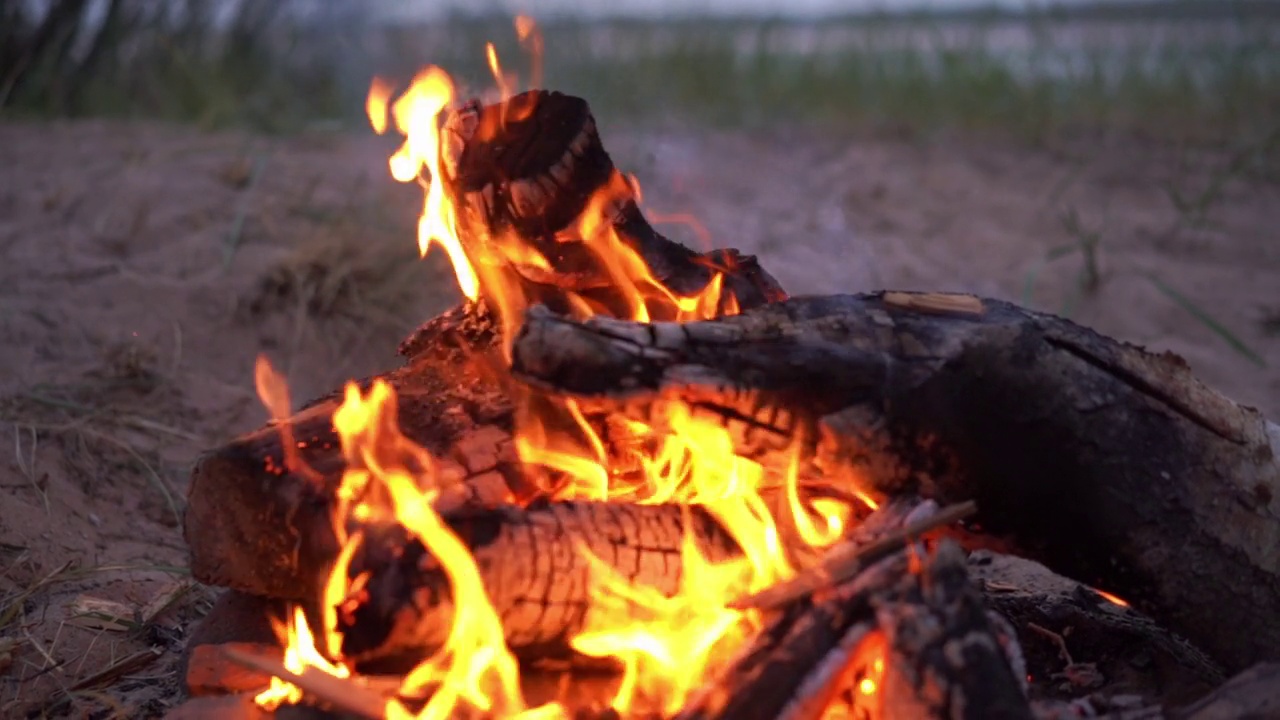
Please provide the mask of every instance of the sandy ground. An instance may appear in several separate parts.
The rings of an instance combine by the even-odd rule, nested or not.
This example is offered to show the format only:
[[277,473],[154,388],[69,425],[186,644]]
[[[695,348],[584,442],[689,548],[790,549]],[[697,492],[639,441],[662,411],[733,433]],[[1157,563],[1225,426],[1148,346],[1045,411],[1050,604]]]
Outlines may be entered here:
[[[385,176],[386,141],[374,138],[333,136],[266,138],[158,126],[98,123],[0,125],[0,557],[0,716],[30,711],[80,716],[113,706],[124,718],[161,714],[177,695],[175,664],[187,627],[207,607],[211,591],[184,583],[184,555],[178,514],[195,454],[265,420],[252,389],[253,358],[265,351],[287,373],[299,400],[395,363],[395,343],[415,325],[458,297],[440,257],[417,263],[412,231],[420,193]],[[1131,141],[1076,141],[1034,150],[1010,140],[943,137],[910,141],[886,137],[819,138],[797,132],[764,136],[675,130],[642,132],[604,126],[604,138],[621,166],[638,174],[651,217],[673,219],[659,228],[691,244],[707,243],[678,216],[696,216],[712,244],[752,251],[795,294],[891,288],[974,291],[1061,312],[1110,335],[1183,355],[1209,385],[1276,418],[1280,405],[1280,173],[1245,162],[1243,172],[1224,173],[1232,158],[1218,152],[1183,153]],[[174,601],[141,629],[103,630],[72,623],[73,608],[87,597],[117,602],[136,612],[171,595]],[[1052,248],[1095,236],[1100,273],[1096,287],[1077,292],[1081,254],[1042,262]],[[1265,368],[1232,348],[1150,278],[1181,293],[1259,355]],[[1190,217],[1171,201],[1170,186],[1187,198],[1217,187],[1203,213]]]

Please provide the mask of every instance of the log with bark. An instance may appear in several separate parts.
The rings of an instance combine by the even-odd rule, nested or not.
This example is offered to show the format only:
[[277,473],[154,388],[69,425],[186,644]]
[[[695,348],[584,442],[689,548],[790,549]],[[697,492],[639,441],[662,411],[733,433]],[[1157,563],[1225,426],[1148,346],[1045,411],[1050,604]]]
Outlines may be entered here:
[[994,300],[966,296],[886,292],[870,294],[796,298],[714,321],[644,325],[601,317],[579,322],[533,307],[513,350],[513,373],[545,391],[573,396],[587,413],[646,417],[658,397],[676,397],[724,419],[745,452],[771,453],[770,438],[809,434],[813,462],[837,479],[855,466],[867,489],[887,495],[916,490],[944,501],[977,500],[986,532],[1011,534],[1018,549],[1063,574],[1117,594],[1204,649],[1230,672],[1280,654],[1280,430],[1253,409],[1237,404],[1199,383],[1182,360],[1117,342],[1060,318]]
[[[448,118],[445,189],[461,203],[460,238],[474,263],[501,253],[490,245],[519,242],[541,251],[551,264],[546,269],[511,261],[503,276],[527,297],[564,309],[571,290],[604,311],[622,309],[614,287],[596,252],[566,231],[588,207],[605,213],[619,240],[645,259],[656,280],[675,293],[689,294],[702,288],[721,272],[725,301],[746,308],[787,297],[778,284],[754,259],[731,249],[699,254],[657,233],[645,220],[627,186],[610,188],[621,176],[602,145],[590,110],[582,99],[553,92],[531,91],[497,105],[466,104]],[[305,599],[338,552],[330,521],[331,503],[344,464],[330,417],[341,402],[340,390],[311,402],[288,421],[298,452],[285,452],[279,427],[272,424],[203,455],[194,469],[184,524],[193,575],[200,581],[273,597]],[[397,391],[400,426],[407,437],[443,459],[440,475],[449,486],[443,507],[531,500],[537,489],[517,466],[509,441],[514,389],[509,385],[500,346],[503,320],[483,301],[462,305],[424,324],[400,347],[407,364],[382,376]],[[596,209],[589,199],[609,190],[610,205]]]

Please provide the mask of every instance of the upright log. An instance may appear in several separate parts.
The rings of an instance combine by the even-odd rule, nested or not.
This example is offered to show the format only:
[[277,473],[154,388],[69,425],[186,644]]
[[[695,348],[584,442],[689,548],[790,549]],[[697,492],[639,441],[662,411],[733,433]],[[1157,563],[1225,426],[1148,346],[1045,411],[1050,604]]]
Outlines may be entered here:
[[715,321],[643,325],[604,318],[580,322],[533,310],[514,346],[514,374],[548,391],[571,395],[588,413],[645,416],[658,396],[678,397],[725,420],[748,452],[771,452],[768,438],[807,432],[813,436],[812,461],[837,476],[855,467],[870,491],[890,494],[916,489],[946,502],[976,499],[985,531],[1011,534],[1020,550],[1065,575],[1118,594],[1210,653],[1230,672],[1280,653],[1280,429],[1251,408],[1240,406],[1199,383],[1180,359],[1119,343],[1065,320],[999,301],[966,296],[885,292],[872,294],[795,298]]

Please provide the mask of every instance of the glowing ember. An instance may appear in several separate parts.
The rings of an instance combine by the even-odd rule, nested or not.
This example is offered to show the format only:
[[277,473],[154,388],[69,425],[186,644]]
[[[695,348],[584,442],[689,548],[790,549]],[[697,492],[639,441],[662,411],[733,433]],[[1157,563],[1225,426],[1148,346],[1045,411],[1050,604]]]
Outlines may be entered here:
[[1129,608],[1130,604],[1123,599],[1109,592],[1094,588],[1094,592],[1103,597],[1104,599],[1113,604],[1123,608]]

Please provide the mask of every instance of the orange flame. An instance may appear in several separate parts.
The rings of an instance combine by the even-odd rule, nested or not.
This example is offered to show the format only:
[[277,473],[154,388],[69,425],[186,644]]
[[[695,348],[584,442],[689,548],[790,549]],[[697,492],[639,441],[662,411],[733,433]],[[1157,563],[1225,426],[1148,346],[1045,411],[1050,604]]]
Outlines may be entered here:
[[273,367],[265,355],[259,355],[255,363],[255,387],[259,398],[268,410],[273,421],[279,430],[285,468],[314,481],[319,476],[301,458],[299,453],[300,445],[295,442],[289,419],[291,415],[291,403],[287,382]]
[[426,689],[434,690],[425,707],[416,716],[396,700],[387,706],[387,718],[448,718],[460,704],[507,718],[525,710],[515,658],[506,647],[502,625],[481,581],[479,570],[466,546],[430,506],[438,490],[434,476],[434,461],[426,451],[403,436],[396,424],[395,397],[389,385],[379,379],[363,397],[356,384],[348,385],[344,404],[335,412],[333,421],[348,459],[348,475],[360,486],[374,481],[385,491],[395,520],[419,540],[445,571],[452,587],[454,616],[445,645],[406,676],[401,687],[401,695],[415,695]]
[[1109,592],[1095,588],[1093,588],[1094,592],[1102,597],[1109,602],[1123,608],[1129,608],[1130,604],[1126,601],[1118,596]]
[[[332,664],[318,652],[304,614],[300,607],[295,607],[289,622],[284,623],[272,618],[273,628],[285,649],[283,664],[290,672],[301,674],[308,668],[315,668],[341,678],[350,677],[350,669],[340,664]],[[300,702],[303,692],[296,686],[272,676],[270,686],[255,697],[255,703],[268,710],[273,710],[282,704]]]
[[530,52],[532,63],[532,73],[531,86],[536,89],[542,86],[543,77],[542,72],[543,38],[540,29],[531,17],[521,15],[517,15],[514,20],[515,29],[519,40]]
[[[441,115],[454,99],[453,81],[446,72],[435,66],[429,66],[416,77],[407,91],[390,107],[397,130],[406,136],[405,142],[389,159],[389,168],[394,180],[407,183],[416,180],[423,167],[429,172],[424,207],[418,226],[418,241],[420,253],[425,256],[433,242],[442,245],[450,258],[461,290],[471,300],[479,298],[479,281],[458,237],[456,211],[444,190]],[[379,133],[385,130],[385,108],[388,97],[386,82],[375,81],[371,87],[368,103],[371,123]]]

